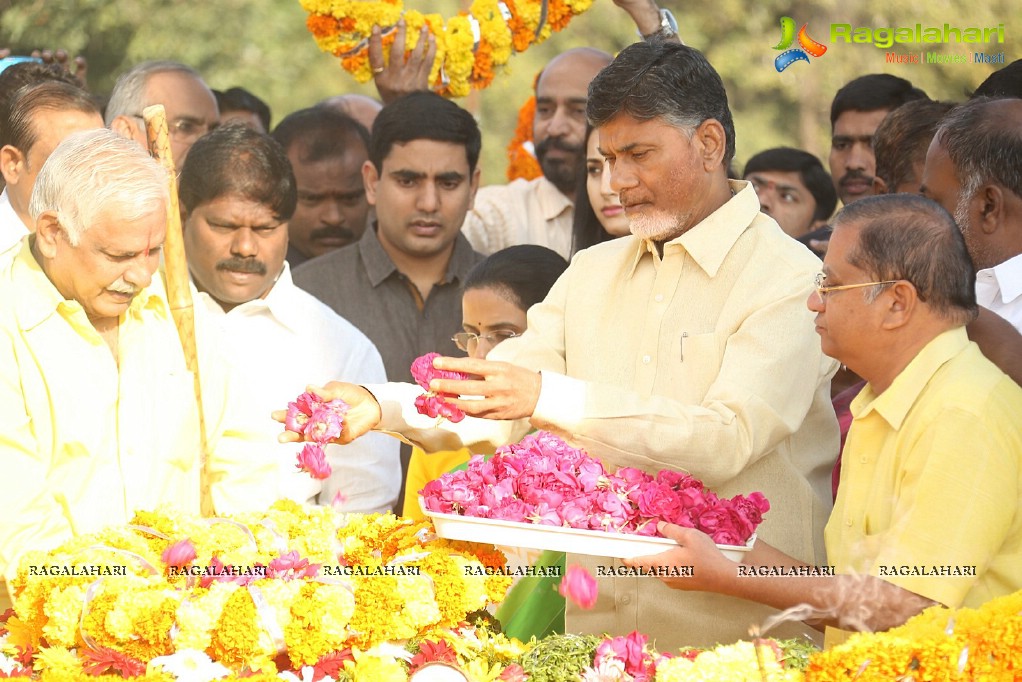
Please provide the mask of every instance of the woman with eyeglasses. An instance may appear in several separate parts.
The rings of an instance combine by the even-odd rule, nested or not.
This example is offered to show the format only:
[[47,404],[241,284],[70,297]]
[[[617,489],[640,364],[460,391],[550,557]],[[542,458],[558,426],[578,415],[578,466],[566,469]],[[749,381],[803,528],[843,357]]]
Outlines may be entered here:
[[[492,348],[505,340],[521,335],[526,329],[526,312],[533,305],[543,300],[555,281],[567,267],[567,261],[551,249],[535,245],[517,245],[498,251],[476,265],[465,278],[462,298],[463,330],[452,337],[459,348],[474,358],[485,358]],[[415,447],[412,454],[406,480],[403,516],[419,520],[424,518],[418,504],[418,493],[426,483],[467,462],[471,454],[468,450],[427,454]]]
[[[496,252],[476,265],[466,277],[462,298],[463,330],[452,337],[458,347],[474,358],[485,358],[493,347],[524,332],[527,324],[526,313],[530,307],[544,299],[549,290],[568,265],[564,258],[550,249],[535,245],[518,245]],[[534,635],[539,637],[564,631],[564,601],[555,588],[560,578],[532,576],[518,580],[496,614],[506,634],[527,641]],[[471,455],[468,449],[428,454],[414,447],[407,475],[403,505],[403,516],[419,520],[424,518],[418,503],[418,492],[430,481],[449,471],[466,467]],[[521,565],[558,566],[564,570],[564,554],[552,552],[539,553],[505,548],[510,560]]]

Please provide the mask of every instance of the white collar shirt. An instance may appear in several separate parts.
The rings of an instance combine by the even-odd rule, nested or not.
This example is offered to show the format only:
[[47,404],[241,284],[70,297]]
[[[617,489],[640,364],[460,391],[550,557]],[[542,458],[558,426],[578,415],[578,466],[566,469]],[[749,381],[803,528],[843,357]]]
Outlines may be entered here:
[[1007,320],[1017,329],[1022,331],[1022,253],[993,267],[977,271],[976,289],[977,301],[980,305],[989,309]]

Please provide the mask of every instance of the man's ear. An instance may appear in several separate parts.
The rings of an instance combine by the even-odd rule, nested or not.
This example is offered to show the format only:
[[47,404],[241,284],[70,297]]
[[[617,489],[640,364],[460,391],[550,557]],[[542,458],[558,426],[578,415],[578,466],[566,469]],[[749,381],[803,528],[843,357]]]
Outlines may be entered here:
[[148,144],[144,130],[140,129],[136,118],[124,115],[121,115],[114,118],[109,127],[114,132],[122,136],[140,143],[144,147],[148,148]]
[[375,166],[371,161],[368,160],[363,163],[362,171],[364,186],[367,202],[372,206],[376,206],[376,195],[377,185],[379,181],[379,174]]
[[467,208],[470,210],[474,207],[474,200],[479,187],[481,175],[481,168],[477,165],[472,174],[470,181],[470,200]]
[[17,184],[23,170],[25,161],[24,156],[20,150],[11,145],[4,145],[0,150],[0,170],[6,183],[12,185]]
[[904,326],[910,322],[919,303],[918,294],[915,288],[910,282],[902,280],[890,285],[888,291],[881,293],[881,297],[886,297],[887,304],[882,328],[889,329],[894,329]]
[[886,183],[883,179],[878,176],[874,176],[873,181],[872,190],[874,195],[880,195],[887,194],[889,191]]
[[727,144],[726,134],[721,123],[715,119],[707,119],[697,127],[694,135],[700,145],[700,151],[703,162],[704,170],[711,172],[715,171],[722,166]]
[[41,255],[47,259],[51,259],[55,257],[57,249],[58,241],[65,238],[61,233],[63,229],[58,220],[56,211],[49,210],[41,213],[36,220],[36,234],[35,241],[36,247]]
[[995,184],[988,184],[980,187],[972,199],[972,208],[978,211],[978,221],[977,226],[984,234],[991,235],[1001,226],[1005,212],[1005,198],[1003,188]]

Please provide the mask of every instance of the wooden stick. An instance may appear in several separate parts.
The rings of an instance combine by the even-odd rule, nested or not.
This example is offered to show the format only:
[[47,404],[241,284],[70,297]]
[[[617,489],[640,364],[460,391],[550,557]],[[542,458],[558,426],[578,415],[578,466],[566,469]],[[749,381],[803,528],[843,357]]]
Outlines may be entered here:
[[206,449],[207,443],[196,343],[194,312],[191,293],[189,273],[185,253],[176,181],[176,173],[170,145],[169,131],[164,106],[157,104],[145,108],[142,113],[145,124],[150,153],[158,160],[166,171],[169,193],[167,212],[167,229],[163,252],[166,277],[166,286],[169,306],[177,328],[187,367],[193,374],[200,433],[200,510],[203,516],[215,515],[210,489],[211,473]]

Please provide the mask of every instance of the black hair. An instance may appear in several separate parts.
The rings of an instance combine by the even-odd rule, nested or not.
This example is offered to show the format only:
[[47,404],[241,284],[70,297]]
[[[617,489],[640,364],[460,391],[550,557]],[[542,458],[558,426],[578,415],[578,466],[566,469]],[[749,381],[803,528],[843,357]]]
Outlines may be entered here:
[[254,94],[242,87],[232,87],[224,91],[213,90],[221,115],[226,111],[247,111],[255,114],[262,124],[265,131],[271,131],[271,110],[265,102]]
[[432,92],[418,91],[406,95],[383,107],[373,125],[369,148],[369,159],[375,167],[378,173],[382,173],[383,160],[388,156],[394,145],[424,139],[461,145],[465,148],[470,172],[474,172],[479,158],[482,142],[479,127],[471,114],[452,102]]
[[[592,206],[588,193],[587,183],[588,175],[587,156],[584,152],[581,156],[581,165],[577,172],[577,176],[572,227],[572,242],[571,251],[574,253],[599,243],[610,240],[615,237],[608,233],[600,222]],[[590,137],[594,129],[591,125],[587,124],[582,150],[587,148]]]
[[893,110],[907,102],[919,99],[930,99],[924,91],[912,85],[911,81],[889,74],[868,74],[852,80],[838,90],[832,102],[830,116],[832,129],[838,117],[847,111],[860,111]]
[[188,214],[198,206],[226,195],[237,195],[269,207],[279,220],[286,221],[293,215],[298,200],[294,176],[288,158],[279,144],[270,137],[239,123],[232,123],[217,128],[197,140],[190,149],[179,177],[178,188],[181,205]]
[[1022,98],[1022,59],[1018,59],[989,75],[972,94],[972,98],[980,97],[1001,98]]
[[953,109],[942,119],[936,138],[947,153],[953,166],[956,178],[962,186],[962,197],[971,197],[983,183],[994,182],[1011,191],[1018,197],[1022,198],[1022,132],[1015,121],[1000,114],[997,110],[1005,100],[979,97],[971,100]]
[[589,86],[586,117],[594,127],[601,127],[621,112],[640,120],[650,120],[660,117],[673,126],[684,129],[693,129],[709,119],[717,120],[725,130],[726,142],[723,164],[727,166],[735,154],[735,129],[724,86],[720,77],[701,52],[681,43],[654,41],[637,42],[623,49],[615,59],[596,76]]
[[467,275],[463,286],[464,290],[487,288],[494,288],[506,293],[515,305],[524,310],[543,300],[555,282],[568,267],[567,261],[551,249],[536,245],[516,245],[497,251],[474,266]]
[[837,194],[830,175],[824,168],[821,161],[814,155],[802,150],[788,147],[779,147],[761,151],[749,159],[744,170],[744,178],[753,173],[770,171],[797,172],[802,182],[813,196],[816,205],[813,217],[813,221],[825,221],[832,215],[837,203]]
[[316,106],[293,112],[280,121],[271,134],[286,152],[297,146],[298,158],[304,163],[313,163],[318,161],[342,156],[355,144],[361,144],[367,151],[369,147],[369,132],[363,125],[350,116],[329,107]]
[[943,118],[956,104],[925,99],[909,102],[889,113],[875,130],[873,144],[876,166],[875,175],[883,180],[890,192],[894,192],[897,186],[914,179],[920,182],[921,178],[914,178],[914,166],[924,161],[929,146]]
[[26,154],[35,143],[38,136],[37,126],[33,124],[33,118],[39,111],[72,111],[100,115],[99,109],[89,93],[77,86],[62,80],[50,80],[26,85],[16,91],[0,110],[0,146],[11,145]]

